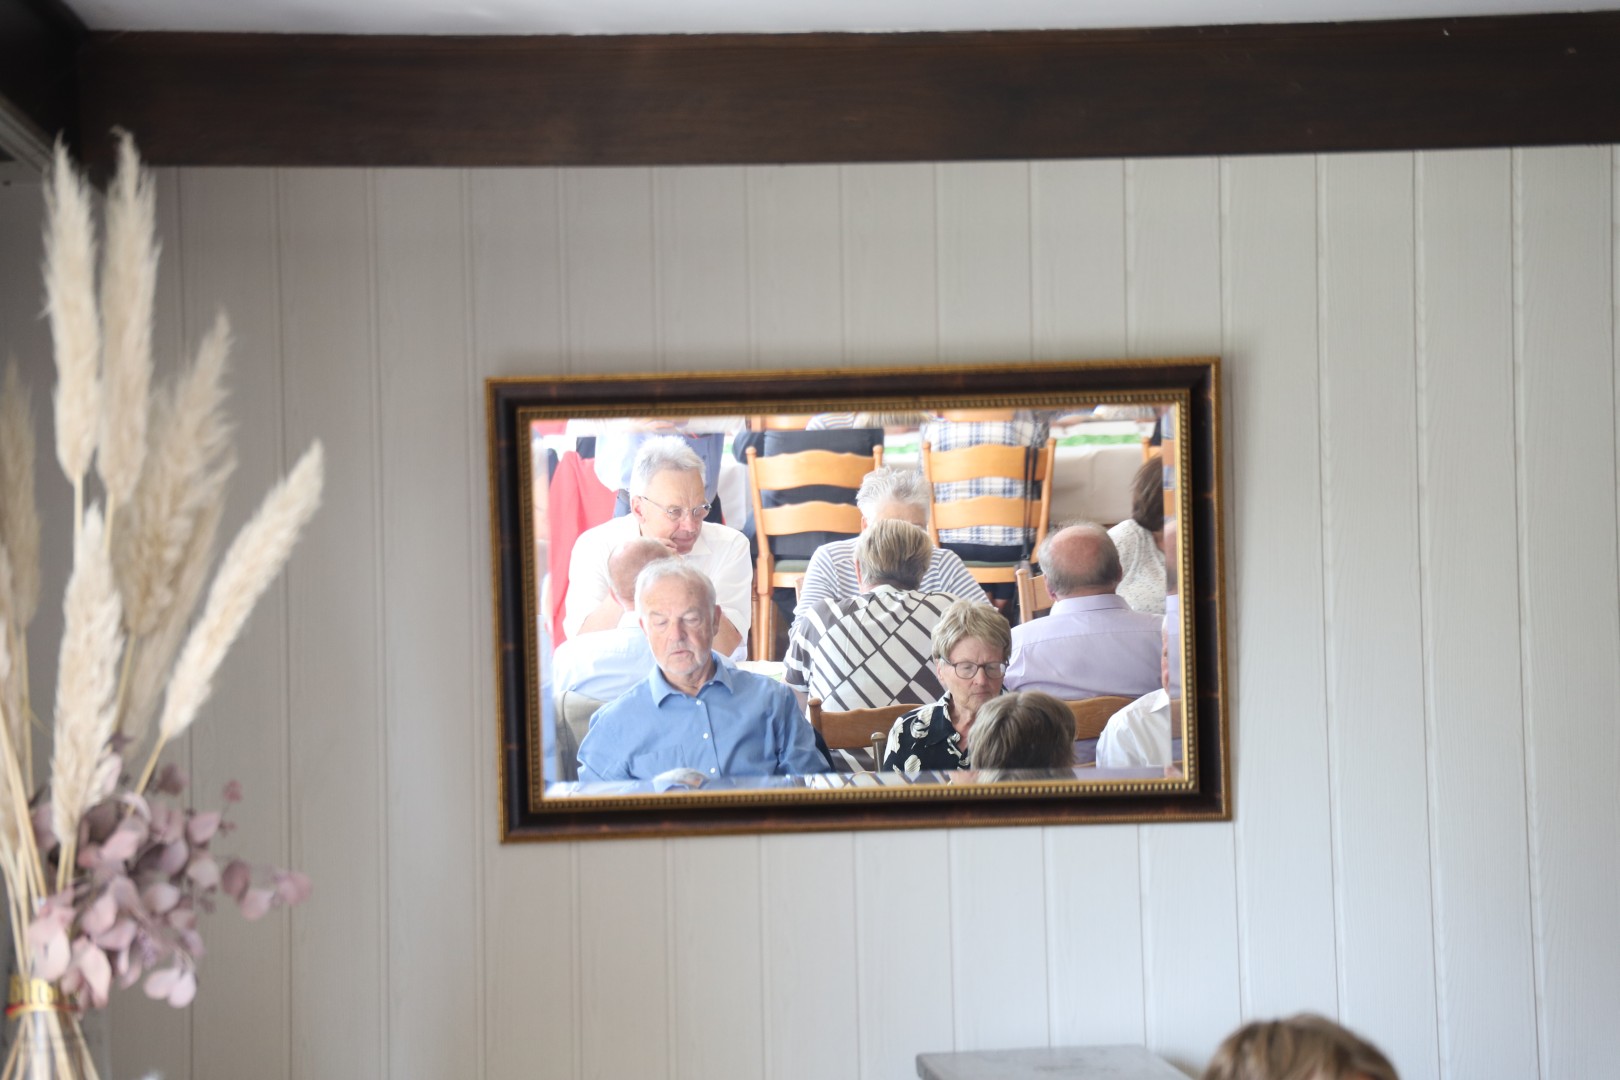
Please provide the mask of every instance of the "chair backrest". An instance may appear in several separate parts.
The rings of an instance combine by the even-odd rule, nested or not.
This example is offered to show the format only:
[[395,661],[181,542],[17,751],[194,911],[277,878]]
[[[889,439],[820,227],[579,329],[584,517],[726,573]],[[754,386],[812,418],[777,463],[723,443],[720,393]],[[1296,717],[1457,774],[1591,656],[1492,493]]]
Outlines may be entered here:
[[1067,701],[1066,703],[1075,717],[1076,729],[1076,740],[1097,739],[1112,715],[1131,703],[1132,698],[1121,696],[1100,696],[1091,698]]
[[560,725],[566,725],[572,733],[576,746],[583,741],[595,712],[603,706],[606,702],[572,691],[564,691],[557,696],[556,703],[557,719]]
[[[988,444],[935,453],[927,441],[921,447],[922,469],[930,490],[930,534],[937,545],[940,530],[986,525],[1033,528],[1032,552],[1043,541],[1049,527],[1052,484],[1048,483],[1055,461],[1056,439],[1049,438],[1032,456],[1026,447]],[[991,478],[1034,482],[1023,499],[983,496],[963,500],[939,501],[935,496],[935,484]]]
[[917,706],[901,704],[868,709],[845,711],[824,711],[820,698],[810,698],[808,703],[810,723],[831,749],[854,749],[869,748],[873,753],[874,770],[881,769],[883,752],[889,732],[897,718]]
[[1050,595],[1045,586],[1044,575],[1039,573],[1033,574],[1027,569],[1021,566],[1015,570],[1015,585],[1019,611],[1020,623],[1026,623],[1049,612],[1053,603]]
[[[853,535],[860,533],[860,515],[852,496],[868,474],[881,465],[883,447],[877,446],[869,455],[816,450],[760,456],[751,446],[746,452],[750,491],[761,560],[768,559],[774,551],[769,539],[805,533],[838,533]],[[849,503],[836,503],[819,500],[767,507],[765,492],[810,487],[846,489],[852,494]]]

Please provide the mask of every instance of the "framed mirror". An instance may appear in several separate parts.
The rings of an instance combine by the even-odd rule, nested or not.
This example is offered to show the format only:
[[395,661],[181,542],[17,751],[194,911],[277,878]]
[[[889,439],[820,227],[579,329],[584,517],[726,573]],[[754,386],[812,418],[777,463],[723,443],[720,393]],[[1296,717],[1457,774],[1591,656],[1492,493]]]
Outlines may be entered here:
[[[1230,816],[1221,499],[1220,380],[1216,357],[1041,364],[490,379],[486,389],[503,840],[795,830],[1216,819]],[[921,621],[836,649],[829,643],[880,597],[919,597],[904,617]],[[1084,607],[1118,609],[1130,632],[1079,640],[1052,633]],[[739,717],[670,720],[657,709],[705,709],[717,679]],[[1058,705],[1028,691],[1050,691],[1074,722],[1072,737],[1054,735]],[[1046,724],[1052,756],[1036,759],[1029,724]],[[859,682],[882,665],[907,668],[895,681]],[[981,762],[966,761],[971,725],[979,729]],[[1094,553],[1103,571],[1077,570],[1080,550]],[[1110,580],[1102,550],[1120,555]]]

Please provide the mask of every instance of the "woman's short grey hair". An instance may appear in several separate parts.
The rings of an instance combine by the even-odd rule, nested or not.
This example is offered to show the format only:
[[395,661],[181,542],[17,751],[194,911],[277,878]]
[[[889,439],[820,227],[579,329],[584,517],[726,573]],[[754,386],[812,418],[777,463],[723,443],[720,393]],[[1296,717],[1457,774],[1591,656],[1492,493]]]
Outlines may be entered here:
[[957,600],[947,608],[931,634],[931,650],[935,659],[946,660],[959,643],[969,639],[981,641],[997,649],[1004,661],[1009,660],[1012,648],[1010,625],[1002,615],[989,605],[967,600]]
[[708,575],[685,561],[675,558],[654,561],[643,568],[637,576],[635,584],[635,606],[638,616],[645,616],[645,597],[647,592],[660,582],[670,579],[679,579],[700,594],[702,609],[711,619],[717,602],[715,588]]
[[925,530],[909,522],[890,519],[876,522],[860,535],[855,554],[862,583],[867,586],[886,584],[907,590],[918,589],[931,563],[933,544]]
[[1071,768],[1074,764],[1075,718],[1068,706],[1056,697],[1039,691],[1007,693],[992,699],[978,710],[968,736],[969,758],[974,769],[1044,769]]
[[663,471],[676,471],[704,473],[705,467],[703,460],[684,439],[677,435],[668,435],[652,438],[641,444],[634,459],[628,490],[631,495],[643,495],[652,477]]
[[894,501],[918,507],[926,517],[931,502],[928,486],[920,470],[895,466],[883,466],[868,473],[862,482],[856,496],[856,504],[862,515],[869,521],[874,520],[878,512],[887,502]]

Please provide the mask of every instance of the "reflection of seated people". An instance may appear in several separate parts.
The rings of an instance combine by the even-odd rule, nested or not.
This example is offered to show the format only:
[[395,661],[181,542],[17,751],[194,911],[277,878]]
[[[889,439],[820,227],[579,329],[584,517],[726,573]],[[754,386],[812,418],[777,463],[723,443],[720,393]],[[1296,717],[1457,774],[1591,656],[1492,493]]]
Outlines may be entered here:
[[882,428],[887,432],[893,434],[916,430],[932,419],[928,413],[915,412],[850,412],[814,414],[805,425],[806,430],[830,430],[871,427]]
[[1161,686],[1138,698],[1111,716],[1099,737],[1096,749],[1096,765],[1102,768],[1124,768],[1165,766],[1173,764],[1173,720],[1170,694],[1166,688],[1169,684],[1168,640],[1161,630]]
[[969,734],[968,743],[971,761],[981,780],[995,779],[985,775],[987,770],[1047,770],[1072,768],[1075,762],[1075,716],[1063,701],[1038,691],[1006,693],[990,701],[980,709]]
[[665,436],[645,442],[637,454],[630,480],[631,514],[588,529],[577,539],[571,556],[563,625],[570,638],[590,626],[601,630],[619,624],[625,609],[611,595],[607,569],[607,557],[622,541],[640,536],[655,540],[709,577],[718,595],[722,616],[714,646],[727,656],[737,650],[750,626],[752,564],[746,539],[736,530],[704,520],[709,505],[704,500],[703,463],[679,436]]
[[951,605],[934,629],[930,643],[936,660],[935,670],[946,691],[939,700],[901,715],[891,728],[881,767],[914,776],[924,770],[948,770],[969,768],[968,739],[980,708],[1001,694],[1006,665],[1012,648],[1010,627],[1004,617],[990,607],[961,599]]
[[[1050,415],[1027,410],[1009,411],[997,419],[938,419],[922,426],[921,437],[936,454],[983,445],[1005,445],[1039,449],[1048,439]],[[992,525],[939,530],[939,542],[968,561],[1009,562],[1024,558],[1033,539],[1033,528]],[[991,477],[935,484],[935,501],[948,502],[984,496],[1027,498],[1031,484],[1021,479]]]
[[1117,548],[1123,575],[1117,591],[1133,610],[1163,615],[1166,589],[1164,551],[1162,547],[1164,522],[1163,469],[1160,456],[1155,455],[1148,458],[1138,470],[1132,483],[1132,516],[1109,529],[1108,533]]
[[793,693],[776,681],[739,670],[711,648],[721,616],[711,581],[699,570],[680,560],[662,560],[649,564],[636,579],[635,606],[655,662],[645,679],[597,712],[579,751],[579,781],[650,780],[672,770],[690,770],[706,778],[814,774],[830,768],[816,747],[813,729],[798,709]]
[[1203,1073],[1201,1080],[1366,1080],[1399,1080],[1393,1065],[1378,1048],[1337,1023],[1319,1015],[1301,1014],[1286,1019],[1250,1022],[1231,1034],[1219,1047]]
[[641,570],[650,563],[674,557],[660,542],[637,536],[620,544],[610,553],[607,564],[611,597],[628,612],[618,625],[597,631],[587,627],[555,649],[551,661],[554,697],[570,692],[605,702],[613,700],[646,678],[653,657],[634,611],[634,585]]
[[[616,492],[615,518],[629,513],[630,483],[634,461],[641,447],[650,439],[671,435],[682,438],[704,464],[705,503],[716,503],[720,464],[723,456],[726,426],[730,417],[675,418],[631,418],[600,422],[581,422],[571,425],[570,431],[591,432],[595,437],[593,466],[599,480],[611,491]],[[721,516],[715,512],[712,520],[719,521]]]
[[1039,554],[1045,585],[1054,602],[1049,616],[1023,624],[1012,631],[1013,651],[1005,679],[1010,689],[1040,690],[1068,700],[1107,695],[1137,697],[1160,686],[1161,618],[1134,610],[1114,592],[1122,576],[1118,554],[1106,531],[1093,523],[1080,523],[1048,535]]
[[[867,474],[855,497],[861,514],[863,531],[882,520],[900,520],[920,527],[926,526],[929,502],[927,487],[920,470],[886,465]],[[812,555],[800,588],[795,624],[821,600],[838,601],[856,597],[860,591],[853,560],[859,537],[825,543]],[[982,588],[956,554],[944,548],[933,548],[926,572],[917,587],[925,592],[943,592],[959,598],[989,604]]]
[[934,547],[925,530],[906,521],[880,520],[859,537],[854,561],[862,592],[849,600],[820,600],[794,625],[785,662],[785,683],[803,699],[820,698],[827,709],[842,711],[879,707],[898,703],[919,704],[937,699],[944,690],[931,668],[931,631],[955,599],[947,593],[922,591],[919,587]]

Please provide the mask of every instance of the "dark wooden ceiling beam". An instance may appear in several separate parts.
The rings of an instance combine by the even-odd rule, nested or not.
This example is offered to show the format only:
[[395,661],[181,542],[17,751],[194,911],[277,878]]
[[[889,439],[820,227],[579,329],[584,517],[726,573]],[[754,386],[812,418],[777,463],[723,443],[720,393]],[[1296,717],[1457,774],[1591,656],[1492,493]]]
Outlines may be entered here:
[[[80,56],[83,130],[97,134],[119,124],[135,132],[149,161],[185,165],[607,165],[1021,159],[1399,149],[1620,141],[1620,12],[1577,15],[1071,32],[463,38],[154,34],[93,35]],[[92,161],[106,161],[111,140],[92,136],[83,149]]]

